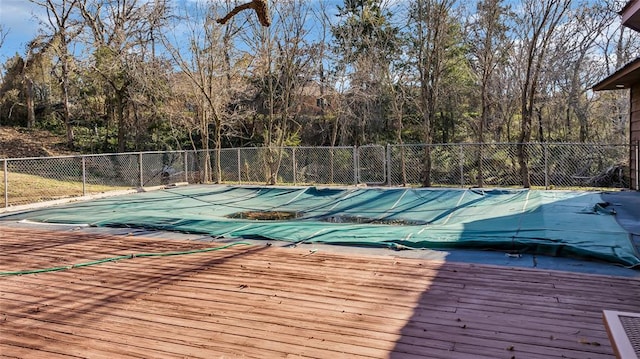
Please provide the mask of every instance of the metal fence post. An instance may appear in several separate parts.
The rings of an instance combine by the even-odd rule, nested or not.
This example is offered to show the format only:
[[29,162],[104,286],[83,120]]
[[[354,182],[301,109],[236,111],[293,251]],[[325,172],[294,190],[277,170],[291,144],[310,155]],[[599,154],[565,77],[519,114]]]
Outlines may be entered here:
[[292,170],[293,184],[296,185],[297,183],[297,178],[296,174],[297,170],[296,157],[296,147],[293,147],[292,150]]
[[81,158],[82,172],[82,186],[83,196],[86,196],[86,160],[85,156],[82,156]]
[[4,183],[4,200],[5,204],[4,207],[7,208],[9,204],[8,193],[8,160],[4,158],[3,163]]
[[460,163],[459,161],[460,177],[460,185],[463,189],[464,185],[464,152],[463,145],[459,145],[459,157]]
[[188,152],[186,149],[184,152],[184,181],[188,183],[189,182],[188,173]]
[[545,186],[545,190],[549,190],[549,176],[548,157],[548,143],[544,142],[543,144],[544,154],[544,174]]
[[391,187],[391,180],[392,182],[391,175],[391,145],[387,143],[385,155],[386,159],[385,164],[386,162],[386,180],[387,186]]
[[142,153],[140,153],[138,154],[139,160],[139,181],[140,187],[144,187],[143,174],[143,157]]
[[242,182],[241,175],[241,150],[239,147],[237,150],[237,168],[238,182],[240,183]]
[[353,160],[354,180],[354,185],[357,185],[358,183],[358,170],[359,166],[358,162],[358,151],[357,146],[354,145],[353,150]]

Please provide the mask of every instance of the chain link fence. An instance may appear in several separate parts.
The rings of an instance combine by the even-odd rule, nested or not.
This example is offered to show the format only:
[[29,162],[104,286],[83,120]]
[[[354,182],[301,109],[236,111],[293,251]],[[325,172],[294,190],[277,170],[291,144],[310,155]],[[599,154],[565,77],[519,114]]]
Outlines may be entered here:
[[554,189],[627,188],[637,189],[637,174],[630,174],[629,164],[632,153],[637,153],[637,146],[575,143],[533,143],[523,144],[506,143],[502,144],[374,145],[355,147],[291,147],[237,148],[208,151],[153,152],[15,159],[0,159],[1,183],[0,190],[4,196],[4,207],[93,194],[114,190],[156,186],[179,182],[200,183],[307,185],[355,185],[420,186],[428,179],[432,186],[447,187],[521,187],[523,182],[519,154],[525,156],[531,185],[537,188]]

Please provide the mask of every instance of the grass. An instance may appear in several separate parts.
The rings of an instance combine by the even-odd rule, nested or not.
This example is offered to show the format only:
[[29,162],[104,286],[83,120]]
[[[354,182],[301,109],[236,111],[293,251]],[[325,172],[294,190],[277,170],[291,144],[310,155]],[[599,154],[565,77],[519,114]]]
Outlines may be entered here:
[[[66,181],[46,178],[34,175],[11,172],[8,175],[8,195],[9,205],[18,205],[81,196],[83,195],[83,189],[82,182],[78,181]],[[117,190],[129,189],[129,187],[119,186],[113,186],[90,184],[85,185],[86,194],[94,194]],[[0,189],[3,198],[5,193],[4,172],[0,171]],[[0,200],[1,204],[5,200]]]

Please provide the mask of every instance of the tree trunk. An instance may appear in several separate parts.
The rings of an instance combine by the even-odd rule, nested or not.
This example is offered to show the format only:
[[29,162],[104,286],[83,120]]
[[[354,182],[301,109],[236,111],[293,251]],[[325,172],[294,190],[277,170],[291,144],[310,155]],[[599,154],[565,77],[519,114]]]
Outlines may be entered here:
[[487,89],[484,82],[481,91],[481,105],[482,111],[480,121],[478,128],[478,140],[479,144],[476,161],[477,165],[477,187],[483,188],[484,186],[483,155],[483,149],[485,125],[487,122],[488,113],[489,109],[488,110]]
[[432,112],[429,110],[432,108],[431,101],[426,99],[427,103],[425,107],[426,111],[423,116],[423,138],[425,146],[423,154],[422,165],[421,179],[421,183],[423,187],[432,187],[431,176],[432,165],[431,156],[431,134]]
[[203,174],[202,179],[203,183],[207,183],[211,182],[211,160],[209,144],[209,140],[208,115],[206,111],[202,109],[201,114],[200,130],[201,132],[201,145],[204,152],[203,169]]
[[[422,92],[423,118],[423,126],[422,130],[423,134],[423,142],[425,145],[425,149],[423,154],[421,180],[422,187],[431,187],[432,185],[431,177],[432,165],[431,152],[433,116],[435,109],[436,99],[434,87],[437,86],[437,79],[432,79],[429,81],[425,79],[423,82],[421,90]],[[430,81],[433,85],[428,85]]]
[[120,95],[116,95],[116,109],[115,107],[116,112],[115,114],[117,118],[118,130],[118,135],[117,139],[118,143],[118,152],[120,153],[125,152],[126,146],[126,139],[125,116],[125,108],[123,99]]
[[421,183],[423,187],[432,187],[431,178],[431,171],[432,167],[431,158],[431,144],[426,144],[424,148],[422,163]]
[[524,188],[531,188],[529,169],[528,166],[528,161],[529,157],[527,149],[527,143],[529,142],[531,135],[531,113],[526,104],[524,104],[522,113],[520,137],[517,146],[517,153],[519,168],[522,184]]
[[34,101],[34,93],[33,86],[34,88],[33,80],[27,76],[24,83],[25,91],[26,102],[27,120],[26,124],[29,129],[35,127],[36,122],[35,118]]
[[74,137],[73,127],[71,123],[70,104],[68,90],[68,84],[63,79],[63,103],[64,111],[63,113],[66,131],[67,145],[71,148],[73,147]]
[[222,183],[221,164],[221,145],[222,135],[221,122],[219,119],[214,122],[216,122],[215,137],[215,167],[214,182],[217,184]]

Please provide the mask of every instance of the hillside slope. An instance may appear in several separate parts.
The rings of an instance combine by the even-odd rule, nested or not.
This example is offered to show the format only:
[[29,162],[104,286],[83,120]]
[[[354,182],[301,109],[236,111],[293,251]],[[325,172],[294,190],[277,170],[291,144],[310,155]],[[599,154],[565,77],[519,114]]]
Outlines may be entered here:
[[0,127],[0,158],[46,157],[73,154],[75,154],[66,148],[64,136],[55,135],[48,131],[43,130],[14,127]]

